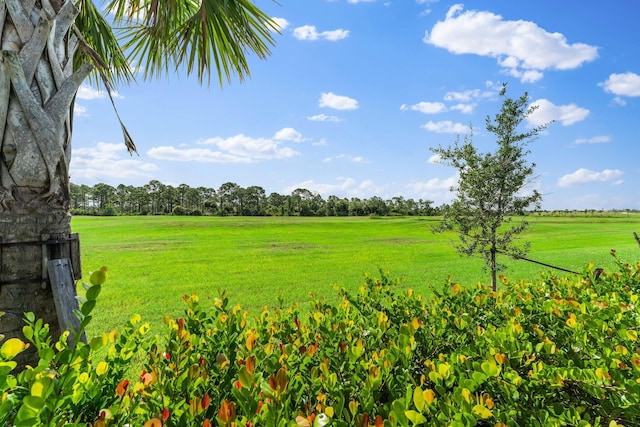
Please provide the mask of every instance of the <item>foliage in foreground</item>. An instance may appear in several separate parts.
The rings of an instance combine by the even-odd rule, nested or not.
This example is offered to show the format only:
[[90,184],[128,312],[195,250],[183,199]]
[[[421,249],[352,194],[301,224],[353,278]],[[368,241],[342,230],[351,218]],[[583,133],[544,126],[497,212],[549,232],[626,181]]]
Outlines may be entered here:
[[[442,425],[459,426],[640,425],[640,365],[638,292],[640,288],[640,265],[619,264],[621,271],[573,281],[544,276],[536,283],[512,282],[503,277],[501,291],[493,292],[484,285],[465,287],[452,282],[427,301],[409,290],[401,293],[398,281],[369,277],[356,295],[340,291],[341,301],[335,305],[314,297],[306,308],[266,309],[253,319],[238,306],[232,306],[224,295],[205,307],[196,294],[183,297],[187,307],[183,317],[165,319],[166,333],[152,337],[137,315],[121,330],[69,347],[64,337],[51,348],[45,325],[27,314],[24,331],[28,344],[12,338],[0,346],[0,425],[60,425],[72,423],[97,425],[202,426],[371,426]],[[27,346],[36,347],[41,362],[15,375],[13,358]],[[101,284],[89,287],[80,315],[84,327],[89,322]],[[130,365],[143,367],[134,377],[126,376]]]

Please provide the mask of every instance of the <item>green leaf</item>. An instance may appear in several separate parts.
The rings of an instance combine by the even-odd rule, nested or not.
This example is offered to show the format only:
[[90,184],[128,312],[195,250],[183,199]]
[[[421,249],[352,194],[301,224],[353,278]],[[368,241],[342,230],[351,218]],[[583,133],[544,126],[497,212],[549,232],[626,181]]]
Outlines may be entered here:
[[84,316],[88,316],[94,308],[96,304],[96,300],[90,300],[83,304],[81,308],[81,312]]
[[[102,270],[100,270],[93,272],[90,276],[90,283],[95,286],[96,285],[101,285],[106,282],[107,278],[107,272]],[[87,297],[89,299],[90,299],[88,295]]]
[[32,327],[27,325],[22,328],[22,332],[25,337],[27,340],[31,340],[33,337],[34,332]]
[[245,366],[242,366],[239,371],[238,374],[238,381],[239,379],[241,385],[246,388],[250,388],[252,385],[254,381],[254,375],[250,374],[247,370]]
[[492,360],[490,361],[486,361],[481,364],[481,368],[484,373],[488,376],[490,377],[497,376],[499,375],[501,370],[499,366],[495,363],[496,362]]
[[99,284],[95,284],[86,290],[86,297],[88,301],[95,301],[100,293],[101,291],[101,285]]
[[49,347],[45,348],[42,348],[38,350],[38,354],[41,360],[42,361],[47,362],[47,363],[55,357],[55,353],[53,349]]
[[414,425],[419,424],[423,424],[427,422],[427,419],[420,413],[416,411],[412,410],[408,410],[404,412],[406,416]]
[[0,376],[2,375],[6,375],[10,372],[17,366],[17,362],[13,361],[6,361],[4,362],[0,362]]
[[92,351],[97,351],[103,347],[104,347],[106,341],[104,336],[99,336],[92,338],[89,344],[90,347]]
[[32,409],[39,412],[43,409],[45,405],[45,401],[42,397],[38,396],[25,396],[23,400],[23,404]]
[[480,384],[484,383],[488,376],[483,373],[478,371],[474,371],[471,376],[477,385],[482,385]]
[[53,390],[54,388],[54,383],[52,378],[47,376],[40,378],[32,384],[31,389],[31,396],[36,397],[40,397],[46,399]]

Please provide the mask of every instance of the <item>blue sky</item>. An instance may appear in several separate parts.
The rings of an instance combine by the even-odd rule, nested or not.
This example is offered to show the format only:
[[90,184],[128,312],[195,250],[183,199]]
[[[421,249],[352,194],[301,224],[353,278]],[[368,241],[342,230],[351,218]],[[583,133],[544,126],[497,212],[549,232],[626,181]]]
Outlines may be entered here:
[[117,107],[138,148],[139,156],[127,154],[115,114],[105,95],[88,86],[81,87],[76,104],[70,180],[77,184],[143,185],[153,179],[175,186],[183,184],[216,188],[230,181],[243,186],[260,185],[269,193],[290,194],[295,188],[305,188],[326,196],[430,199],[437,205],[452,201],[450,187],[456,183],[456,171],[437,162],[429,148],[450,145],[473,125],[475,144],[483,151],[494,151],[494,141],[485,129],[485,116],[497,114],[502,103],[498,93],[503,82],[508,84],[508,95],[515,98],[526,92],[538,109],[525,126],[556,120],[531,146],[530,160],[536,164],[535,188],[543,194],[543,209],[640,209],[640,154],[638,135],[640,112],[640,58],[638,54],[640,3],[633,1],[570,0],[533,2],[416,0],[256,0],[256,4],[276,20],[282,29],[267,60],[251,57],[251,78],[219,87],[215,76],[210,87],[199,85],[195,77],[175,74],[118,88]]

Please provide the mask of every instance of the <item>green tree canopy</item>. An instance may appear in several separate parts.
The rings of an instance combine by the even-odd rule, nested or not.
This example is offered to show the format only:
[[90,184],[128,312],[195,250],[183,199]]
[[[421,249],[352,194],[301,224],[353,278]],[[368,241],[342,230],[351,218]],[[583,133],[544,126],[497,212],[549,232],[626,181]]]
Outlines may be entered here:
[[504,99],[500,112],[492,119],[488,115],[486,119],[486,130],[495,135],[497,148],[494,152],[481,153],[473,143],[473,131],[461,141],[458,136],[453,146],[445,148],[440,146],[431,150],[439,156],[441,163],[455,168],[459,174],[458,185],[450,189],[456,194],[450,209],[446,211],[436,231],[453,230],[457,231],[460,241],[456,248],[460,254],[470,256],[481,256],[491,272],[491,283],[495,291],[497,271],[505,267],[495,260],[498,252],[514,256],[522,256],[529,250],[529,243],[519,244],[516,240],[517,235],[527,228],[528,222],[523,217],[528,209],[539,208],[542,196],[532,185],[535,165],[526,159],[530,152],[527,147],[549,124],[541,125],[522,133],[518,129],[522,122],[536,110],[537,106],[530,106],[527,92],[517,99],[506,98],[506,83],[499,94]]

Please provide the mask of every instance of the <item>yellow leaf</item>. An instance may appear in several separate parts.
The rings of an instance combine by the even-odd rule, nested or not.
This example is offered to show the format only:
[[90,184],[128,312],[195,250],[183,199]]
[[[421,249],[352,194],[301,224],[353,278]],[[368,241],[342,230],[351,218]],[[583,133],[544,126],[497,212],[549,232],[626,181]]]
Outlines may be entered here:
[[473,414],[477,416],[482,419],[486,419],[491,417],[492,413],[488,408],[483,405],[478,404],[474,406],[472,410]]
[[96,368],[96,373],[99,377],[100,376],[106,373],[108,369],[108,364],[104,361],[100,361],[102,362],[99,362]]
[[353,400],[351,401],[350,401],[348,405],[350,413],[354,416],[357,414],[357,411],[359,404],[357,401]]
[[142,318],[139,314],[135,314],[131,316],[130,321],[132,324],[133,325],[134,325],[140,322]]
[[3,343],[2,347],[0,349],[0,354],[4,358],[8,359],[12,359],[26,348],[26,344],[18,338],[11,338]]
[[504,364],[504,363],[507,358],[505,354],[500,353],[496,353],[494,356],[495,359],[497,363],[501,365]]
[[433,390],[432,389],[428,389],[423,393],[424,399],[427,403],[427,404],[431,405],[435,399],[435,394]]
[[468,403],[470,403],[472,399],[472,398],[471,394],[469,390],[465,388],[463,388],[461,392],[461,394],[464,400]]
[[301,415],[298,415],[295,420],[297,425],[301,427],[311,427],[311,422],[306,418]]
[[78,377],[77,381],[82,384],[86,383],[89,378],[89,374],[86,372],[82,372]]

